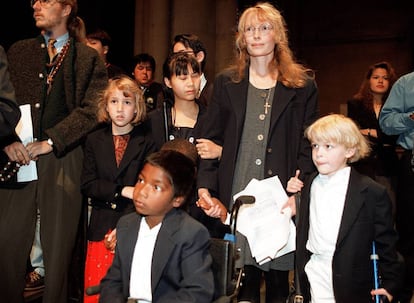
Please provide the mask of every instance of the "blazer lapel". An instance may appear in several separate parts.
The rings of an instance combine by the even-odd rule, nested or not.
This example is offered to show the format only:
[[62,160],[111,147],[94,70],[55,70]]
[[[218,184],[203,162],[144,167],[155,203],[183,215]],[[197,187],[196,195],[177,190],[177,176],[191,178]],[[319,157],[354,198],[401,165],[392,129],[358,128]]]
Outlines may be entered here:
[[[108,167],[108,171],[115,172],[117,171],[117,167],[115,157],[115,150],[112,133],[111,128],[110,126],[104,133],[105,134],[102,139],[103,141],[102,146],[110,146],[110,148],[104,148],[102,149],[103,159],[107,159],[105,160],[107,163]],[[110,159],[109,161],[107,160]]]
[[276,123],[278,120],[280,116],[285,110],[285,109],[290,102],[296,94],[295,90],[285,87],[282,83],[278,81],[276,85],[275,91],[272,104],[270,133],[277,123]]
[[152,278],[151,282],[153,294],[160,280],[165,267],[170,258],[172,252],[176,245],[172,237],[172,236],[180,225],[178,210],[174,209],[165,218],[160,229],[155,245],[153,254],[152,271]]
[[366,185],[362,182],[361,177],[354,169],[351,169],[350,178],[347,192],[346,194],[344,208],[342,217],[342,221],[339,230],[338,237],[336,246],[338,247],[347,234],[350,229],[354,223],[362,206],[364,203],[363,194],[362,192],[366,189]]
[[[228,86],[229,99],[234,110],[237,125],[236,130],[238,131],[243,129],[244,121],[246,112],[247,102],[247,92],[249,83],[248,80],[248,75],[242,82],[238,83],[234,83]],[[239,138],[241,134],[235,134],[235,138]]]
[[[133,217],[129,223],[126,240],[125,242],[129,245],[126,248],[126,253],[127,251],[126,259],[128,263],[127,268],[129,272],[127,277],[130,277],[131,273],[132,263],[135,247],[136,244],[142,218],[140,215],[136,214],[137,215]],[[132,230],[134,232],[129,232]],[[128,283],[129,285],[129,280]]]

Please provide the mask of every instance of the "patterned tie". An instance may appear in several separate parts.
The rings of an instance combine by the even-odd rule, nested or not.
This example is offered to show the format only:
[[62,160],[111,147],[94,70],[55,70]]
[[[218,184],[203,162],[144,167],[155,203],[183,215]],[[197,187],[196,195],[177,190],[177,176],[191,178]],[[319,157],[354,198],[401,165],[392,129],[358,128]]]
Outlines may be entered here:
[[57,49],[56,48],[54,45],[56,41],[56,39],[50,38],[48,42],[48,46],[47,48],[49,56],[50,62],[51,64],[53,61],[53,60],[57,53]]

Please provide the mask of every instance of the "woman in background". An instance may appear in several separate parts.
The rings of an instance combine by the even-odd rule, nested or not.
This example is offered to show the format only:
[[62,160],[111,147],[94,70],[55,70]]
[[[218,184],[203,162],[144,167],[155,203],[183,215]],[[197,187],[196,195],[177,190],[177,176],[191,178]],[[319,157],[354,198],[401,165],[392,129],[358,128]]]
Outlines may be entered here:
[[384,134],[381,130],[378,119],[380,111],[384,103],[387,98],[391,88],[396,79],[396,75],[393,67],[389,62],[383,61],[370,66],[363,81],[358,91],[347,104],[348,108],[348,117],[352,118],[359,126],[361,134],[368,137],[371,147],[371,152],[368,157],[355,163],[354,166],[359,172],[369,176],[386,187],[390,196],[393,206],[393,216],[395,213],[395,191],[398,160],[395,149],[396,145],[396,136],[389,136]]

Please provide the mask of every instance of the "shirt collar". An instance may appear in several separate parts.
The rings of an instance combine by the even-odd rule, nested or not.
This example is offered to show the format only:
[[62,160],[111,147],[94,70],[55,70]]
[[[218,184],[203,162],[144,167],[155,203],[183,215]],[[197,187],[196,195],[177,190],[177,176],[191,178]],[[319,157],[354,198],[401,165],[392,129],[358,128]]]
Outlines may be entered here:
[[[54,45],[59,53],[60,51],[69,39],[69,34],[68,32],[56,38],[56,41]],[[46,43],[47,46],[50,36],[46,35],[44,35]]]

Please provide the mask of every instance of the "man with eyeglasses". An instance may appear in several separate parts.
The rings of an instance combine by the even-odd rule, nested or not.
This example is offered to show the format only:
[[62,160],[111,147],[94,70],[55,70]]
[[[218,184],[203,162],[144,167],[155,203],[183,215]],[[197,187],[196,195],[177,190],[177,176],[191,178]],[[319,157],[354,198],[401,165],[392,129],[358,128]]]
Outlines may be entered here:
[[34,175],[31,181],[13,183],[9,188],[0,189],[0,243],[5,243],[0,260],[0,270],[1,300],[10,303],[20,303],[24,301],[23,292],[25,285],[26,266],[34,236],[37,210],[40,210],[40,237],[45,268],[43,303],[68,303],[69,270],[76,241],[79,222],[83,207],[83,198],[80,192],[80,178],[83,156],[82,143],[86,135],[97,126],[96,117],[98,95],[106,86],[108,82],[107,71],[97,52],[84,44],[84,23],[77,15],[77,0],[31,0],[36,27],[42,31],[38,37],[18,41],[11,46],[8,51],[10,78],[15,88],[16,100],[19,105],[30,105],[31,124],[33,131],[33,141],[24,145],[15,133],[14,140],[3,149],[10,160],[18,163],[22,166],[35,164]]
[[147,110],[149,112],[157,108],[157,104],[162,103],[163,95],[163,91],[162,84],[158,82],[154,81],[156,64],[154,57],[152,55],[145,53],[140,53],[133,58],[133,70],[132,74],[137,82],[140,86],[143,91],[145,101]]

